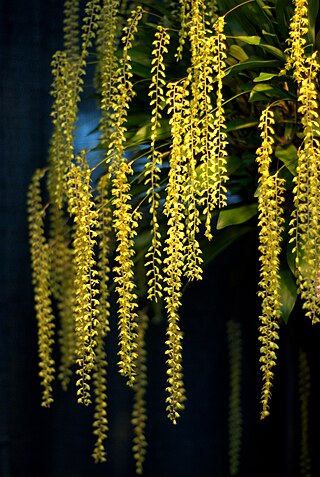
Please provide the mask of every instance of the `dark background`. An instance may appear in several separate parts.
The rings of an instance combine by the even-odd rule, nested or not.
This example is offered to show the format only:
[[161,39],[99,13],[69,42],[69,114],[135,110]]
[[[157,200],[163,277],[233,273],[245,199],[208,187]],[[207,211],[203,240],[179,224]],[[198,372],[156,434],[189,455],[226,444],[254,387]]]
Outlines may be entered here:
[[[84,409],[75,403],[74,388],[65,394],[56,386],[55,402],[50,410],[41,409],[38,376],[36,327],[31,286],[26,215],[26,189],[34,169],[45,164],[50,133],[50,59],[55,50],[62,47],[62,0],[0,0],[0,52],[1,56],[0,105],[1,202],[0,359],[0,477],[93,477],[98,476],[125,477],[135,475],[131,451],[130,405],[132,395],[116,372],[115,330],[110,338],[108,349],[110,357],[108,390],[110,430],[108,444],[108,463],[101,465],[92,463],[91,409]],[[207,269],[203,282],[190,287],[183,301],[182,322],[185,339],[185,377],[188,399],[184,415],[175,427],[168,422],[165,413],[165,376],[164,355],[165,323],[152,320],[148,336],[149,372],[148,407],[149,416],[147,435],[149,443],[145,476],[150,477],[228,477],[228,354],[225,322],[230,318],[241,322],[244,339],[242,398],[244,421],[240,476],[271,476],[299,477],[299,457],[300,429],[297,382],[297,362],[299,345],[307,351],[313,378],[310,410],[312,414],[309,439],[313,464],[313,476],[320,475],[318,458],[319,432],[319,327],[312,327],[297,308],[289,324],[281,329],[281,343],[270,418],[263,422],[259,422],[259,402],[260,382],[257,337],[259,306],[256,296],[257,282],[257,242],[255,234],[248,234],[232,246]]]

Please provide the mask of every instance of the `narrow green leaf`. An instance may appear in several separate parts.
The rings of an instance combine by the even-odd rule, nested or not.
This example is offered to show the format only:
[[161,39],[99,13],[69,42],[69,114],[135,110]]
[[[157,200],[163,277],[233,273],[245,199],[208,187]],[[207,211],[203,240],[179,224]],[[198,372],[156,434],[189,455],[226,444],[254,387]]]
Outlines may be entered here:
[[289,243],[287,244],[286,255],[287,263],[293,275],[296,273],[295,254],[294,255],[292,251],[293,249],[293,243]]
[[286,61],[286,56],[284,52],[283,54],[283,51],[271,45],[265,44],[259,44],[259,47],[264,48],[262,49],[266,50],[272,54],[272,55],[281,60],[284,62]]
[[281,310],[282,319],[287,323],[296,302],[297,296],[297,288],[293,276],[291,272],[288,268],[282,268],[280,271],[280,301],[282,305]]
[[309,41],[312,44],[316,43],[315,42],[315,27],[318,13],[319,9],[319,0],[309,0],[308,5],[308,11],[309,27],[308,31]]
[[229,132],[231,131],[243,129],[257,126],[260,122],[256,119],[252,118],[238,118],[240,119],[236,119],[232,120],[228,123],[226,131]]
[[249,99],[250,102],[267,100],[274,99],[283,99],[290,100],[294,99],[292,95],[287,91],[284,90],[279,87],[275,87],[269,84],[262,83],[258,83],[251,91]]
[[297,161],[297,149],[293,144],[289,144],[291,145],[284,147],[279,145],[276,147],[275,154],[276,157],[283,162],[292,175],[295,175],[296,171]]
[[[127,139],[126,146],[128,149],[139,144],[146,143],[150,141],[151,131],[151,124],[147,123],[140,127],[136,133],[131,137]],[[168,120],[163,120],[160,127],[157,128],[157,137],[159,140],[167,138],[169,136],[171,129]]]
[[283,38],[284,39],[288,37],[288,27],[290,19],[290,16],[292,12],[291,7],[292,3],[291,0],[276,0],[275,11],[277,23]]
[[234,38],[237,40],[239,40],[245,43],[252,45],[259,45],[261,41],[261,38],[258,36],[241,36],[241,35]]
[[269,73],[261,72],[257,77],[252,80],[255,82],[260,82],[267,81],[279,75],[273,73]]
[[232,66],[226,70],[226,74],[233,75],[237,74],[242,71],[246,70],[250,70],[258,68],[264,68],[262,69],[270,68],[279,67],[280,65],[279,61],[275,60],[262,60],[258,58],[255,58],[251,57],[247,60]]
[[235,58],[236,59],[242,62],[248,59],[249,58],[245,51],[238,45],[234,44],[230,45],[229,54]]
[[257,214],[257,203],[248,205],[235,207],[228,209],[222,210],[219,214],[217,225],[217,230],[223,229],[228,226],[241,224],[247,221],[251,218]]

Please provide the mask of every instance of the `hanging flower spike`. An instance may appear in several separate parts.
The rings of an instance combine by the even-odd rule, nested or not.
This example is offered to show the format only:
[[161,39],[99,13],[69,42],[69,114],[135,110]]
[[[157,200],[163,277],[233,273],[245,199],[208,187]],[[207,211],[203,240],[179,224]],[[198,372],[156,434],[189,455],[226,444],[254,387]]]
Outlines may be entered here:
[[58,330],[58,339],[60,347],[61,358],[58,377],[61,382],[62,387],[66,392],[72,373],[71,367],[75,362],[75,325],[73,312],[74,306],[74,295],[73,288],[74,282],[73,257],[71,246],[71,231],[66,221],[65,215],[62,209],[58,207],[56,202],[53,200],[50,206],[49,250],[50,254],[50,286],[53,296],[56,301],[60,322],[60,327]]
[[179,31],[179,45],[175,54],[177,61],[182,60],[183,51],[188,32],[188,29],[190,18],[189,19],[190,13],[190,0],[179,0],[179,12],[180,26],[181,24]]
[[166,343],[168,359],[167,363],[168,385],[167,389],[168,396],[166,400],[169,419],[175,424],[180,415],[180,411],[184,408],[185,394],[182,369],[182,335],[179,325],[179,317],[178,310],[180,306],[183,268],[184,262],[184,244],[185,240],[184,225],[185,219],[182,193],[186,170],[182,153],[183,147],[183,113],[185,105],[185,99],[186,89],[184,84],[172,83],[168,85],[169,115],[172,111],[172,116],[170,120],[172,137],[172,149],[170,157],[170,166],[167,189],[167,194],[164,212],[168,219],[168,227],[167,238],[165,242],[164,279],[166,286],[164,290],[166,306],[168,317],[167,339]]
[[96,355],[95,365],[93,371],[93,380],[95,399],[95,406],[93,428],[93,432],[96,437],[93,453],[94,460],[101,463],[106,461],[106,456],[105,441],[107,437],[108,428],[107,407],[107,355],[105,349],[105,339],[110,330],[109,318],[110,314],[110,300],[109,281],[110,267],[109,258],[111,250],[112,224],[112,212],[110,194],[111,179],[109,174],[106,174],[100,178],[98,185],[97,205],[98,215],[97,229],[99,250],[98,261],[99,293],[99,312],[97,326],[97,330],[96,347],[95,351]]
[[100,122],[101,138],[102,141],[107,141],[111,132],[111,122],[110,117],[112,112],[111,108],[112,96],[115,92],[113,87],[116,80],[116,74],[118,67],[118,60],[116,56],[118,28],[120,23],[119,12],[119,0],[104,0],[102,6],[99,24],[100,24],[97,35],[97,48],[98,60],[96,74],[101,80],[101,105],[102,117]]
[[80,49],[79,48],[80,33],[79,28],[79,0],[66,0],[64,7],[64,26],[63,30],[64,34],[64,48],[68,55],[74,59],[78,58]]
[[262,312],[260,316],[259,339],[262,345],[260,349],[261,356],[260,358],[263,383],[261,401],[262,405],[261,420],[269,415],[269,404],[271,396],[271,389],[274,374],[272,370],[276,363],[276,351],[278,347],[278,338],[279,320],[281,316],[280,289],[280,278],[279,274],[281,245],[284,219],[282,207],[284,190],[284,180],[275,175],[270,175],[271,160],[274,131],[273,126],[274,122],[274,114],[270,108],[266,108],[262,113],[259,126],[261,129],[262,145],[257,151],[257,162],[259,166],[259,193],[258,200],[259,222],[259,246],[261,267],[260,268],[260,290],[258,294],[262,299]]
[[292,216],[290,233],[292,237],[290,241],[294,243],[293,251],[296,255],[296,264],[298,289],[303,300],[303,307],[306,311],[306,316],[310,317],[313,323],[320,321],[320,304],[317,293],[317,288],[319,281],[318,276],[320,268],[320,245],[319,241],[320,227],[320,174],[318,165],[320,158],[320,127],[318,109],[318,97],[316,85],[316,77],[320,68],[315,53],[305,60],[305,78],[301,80],[298,97],[298,111],[301,115],[301,121],[303,128],[303,141],[298,151],[298,158],[297,173],[294,179],[294,203],[295,209]]
[[305,57],[304,48],[307,42],[306,36],[308,32],[309,23],[308,16],[308,0],[294,0],[294,14],[290,22],[289,31],[289,38],[287,41],[290,47],[284,52],[288,54],[285,70],[289,70],[293,67],[293,76],[296,81],[300,82],[303,77],[303,73]]
[[99,307],[99,302],[97,298],[98,290],[97,270],[95,269],[96,263],[94,252],[96,241],[97,212],[95,211],[90,182],[90,171],[86,161],[85,153],[81,154],[77,164],[72,166],[68,174],[68,203],[70,215],[74,217],[73,251],[74,255],[74,268],[75,278],[74,282],[75,298],[74,314],[75,318],[77,363],[78,367],[77,372],[79,378],[76,383],[78,388],[77,394],[79,403],[86,405],[91,404],[90,385],[91,375],[95,362],[95,354]]
[[[216,34],[209,39],[206,49],[208,56],[208,63],[205,67],[209,74],[204,73],[208,78],[208,83],[213,70],[216,74],[217,87],[216,92],[216,110],[213,114],[213,121],[211,118],[211,106],[208,102],[208,109],[209,113],[208,117],[205,121],[205,125],[208,132],[209,139],[207,145],[208,149],[206,153],[205,164],[205,181],[206,185],[205,196],[203,201],[205,208],[204,213],[206,216],[206,230],[205,234],[209,240],[212,238],[211,225],[212,211],[216,208],[221,209],[227,205],[227,193],[226,182],[228,181],[227,170],[227,145],[226,122],[224,112],[222,91],[226,65],[225,60],[227,56],[225,52],[226,48],[226,37],[224,33],[224,28],[225,22],[224,17],[219,17],[214,27]],[[212,89],[212,84],[206,94],[209,94]]]
[[134,94],[132,84],[131,59],[129,54],[139,22],[142,17],[142,10],[139,6],[131,15],[125,28],[122,40],[124,47],[119,69],[117,73],[117,92],[113,98],[112,106],[113,112],[111,117],[112,129],[108,150],[108,160],[110,171],[112,175],[113,219],[113,226],[118,244],[115,259],[117,264],[114,270],[116,276],[114,280],[116,284],[116,290],[118,294],[119,338],[119,372],[127,378],[127,383],[132,387],[135,377],[136,341],[137,297],[135,290],[133,265],[134,247],[134,239],[140,218],[139,212],[133,213],[131,204],[130,185],[128,178],[134,173],[131,165],[124,156],[125,132],[125,124],[130,102]]
[[54,379],[55,369],[55,365],[53,357],[54,333],[55,326],[51,300],[50,279],[50,262],[49,247],[45,237],[44,228],[45,209],[43,208],[41,194],[41,181],[46,171],[38,169],[34,174],[28,190],[28,209],[29,231],[31,255],[32,273],[35,301],[36,316],[38,324],[38,339],[40,376],[41,380],[42,392],[42,406],[49,407],[53,401],[52,392],[52,383]]
[[160,174],[162,162],[162,154],[156,150],[157,133],[160,123],[162,117],[161,113],[165,103],[164,91],[165,81],[165,68],[163,55],[168,52],[167,46],[170,41],[170,36],[162,26],[158,26],[153,45],[152,55],[153,55],[151,71],[152,76],[149,94],[150,98],[150,106],[152,107],[151,128],[151,141],[150,148],[151,152],[149,156],[144,170],[145,180],[145,185],[148,187],[147,192],[148,202],[150,203],[151,225],[151,245],[148,250],[145,257],[147,261],[145,265],[148,269],[147,274],[149,278],[148,283],[148,298],[157,302],[162,295],[162,275],[160,269],[162,261],[161,244],[161,235],[159,231],[158,214],[160,194],[159,195],[160,181]]
[[[197,236],[199,232],[201,222],[200,218],[198,194],[199,188],[199,183],[196,169],[197,165],[196,150],[197,133],[195,130],[197,122],[194,116],[194,110],[191,106],[190,101],[184,98],[184,119],[183,130],[184,140],[182,149],[182,153],[185,158],[186,165],[185,169],[186,175],[182,188],[182,194],[185,210],[185,233],[186,237],[185,252],[185,261],[183,270],[185,275],[190,281],[202,279],[202,269],[201,265],[203,261],[202,257],[202,253]],[[187,80],[184,86],[186,89],[186,96],[188,93],[187,88],[190,82]]]
[[67,390],[72,374],[72,367],[76,361],[76,338],[75,323],[73,311],[75,306],[74,299],[74,282],[75,278],[72,258],[72,250],[68,249],[66,252],[66,262],[64,281],[61,290],[62,293],[57,305],[60,318],[60,328],[58,331],[61,358],[58,377],[61,382],[62,388],[65,392]]

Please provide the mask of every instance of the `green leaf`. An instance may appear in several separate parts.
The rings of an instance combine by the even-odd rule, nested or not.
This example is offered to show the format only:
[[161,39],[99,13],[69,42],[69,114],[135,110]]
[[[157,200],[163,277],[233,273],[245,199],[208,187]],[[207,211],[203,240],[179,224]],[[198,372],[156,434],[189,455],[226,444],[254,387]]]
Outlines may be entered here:
[[294,244],[293,243],[288,243],[287,246],[286,255],[287,263],[290,269],[292,274],[294,275],[296,271],[295,256],[292,251],[294,246]]
[[260,122],[256,119],[252,118],[238,118],[240,119],[235,119],[230,121],[228,124],[226,131],[228,132],[241,129],[253,127],[257,126]]
[[259,45],[261,41],[261,38],[258,36],[243,36],[239,35],[241,36],[236,36],[235,39],[251,45]]
[[253,82],[260,82],[267,81],[279,75],[273,73],[269,73],[261,72],[257,77],[253,79]]
[[291,272],[288,268],[282,268],[280,271],[280,301],[282,305],[281,310],[282,319],[287,323],[290,315],[293,309],[297,299],[297,288],[293,276]]
[[238,45],[234,44],[230,45],[229,54],[235,58],[236,59],[242,62],[248,59],[249,58],[245,51]]
[[244,223],[257,214],[257,203],[248,205],[235,207],[228,209],[222,210],[219,214],[217,225],[217,231],[231,225],[236,225]]
[[259,46],[265,50],[266,50],[272,54],[272,55],[281,60],[284,62],[286,61],[286,56],[284,52],[283,54],[283,51],[278,48],[277,48],[274,46],[266,44],[259,44]]
[[280,65],[279,61],[275,60],[262,60],[259,58],[250,57],[249,59],[237,64],[232,66],[226,70],[226,74],[233,75],[237,74],[242,71],[247,70],[252,70],[258,68],[264,68],[262,69],[270,68],[279,67]]
[[281,146],[279,144],[276,148],[275,152],[275,156],[282,162],[283,162],[292,175],[295,175],[296,171],[298,157],[297,159],[297,148],[292,144],[288,145],[290,146]]
[[288,27],[292,10],[290,10],[291,4],[292,4],[291,0],[276,0],[275,11],[277,23],[283,38],[285,40],[288,36]]
[[316,43],[315,42],[315,29],[316,21],[319,9],[319,0],[309,0],[308,5],[308,13],[309,25],[308,32],[309,42],[312,44]]
[[249,101],[251,102],[260,101],[264,101],[272,99],[282,99],[291,100],[295,98],[288,92],[279,87],[271,86],[273,85],[263,83],[259,83],[252,89],[250,94]]
[[[150,141],[151,131],[151,126],[150,121],[139,128],[137,132],[131,137],[127,139],[126,144],[126,148],[134,147],[140,144],[148,143]],[[161,123],[161,126],[157,128],[157,137],[159,140],[167,138],[170,134],[171,128],[169,124],[169,121],[164,119]]]

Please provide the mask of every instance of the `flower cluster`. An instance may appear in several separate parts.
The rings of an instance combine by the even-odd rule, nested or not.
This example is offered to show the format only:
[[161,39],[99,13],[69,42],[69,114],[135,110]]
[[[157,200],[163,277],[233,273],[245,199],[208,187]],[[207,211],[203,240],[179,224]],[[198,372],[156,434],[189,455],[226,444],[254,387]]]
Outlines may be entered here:
[[274,139],[274,113],[268,106],[261,114],[260,123],[262,142],[261,146],[257,151],[257,162],[259,166],[259,192],[258,199],[259,221],[259,246],[261,267],[260,268],[260,290],[258,294],[262,299],[262,312],[260,318],[259,339],[262,345],[260,349],[261,357],[260,357],[263,385],[261,400],[262,406],[261,419],[269,415],[269,403],[271,396],[273,373],[272,369],[276,363],[276,351],[278,347],[278,338],[279,321],[281,314],[280,289],[280,277],[279,272],[282,235],[284,221],[282,208],[284,188],[284,180],[277,176],[270,173]]
[[298,111],[301,116],[301,121],[303,128],[303,140],[298,152],[298,162],[296,174],[294,181],[294,202],[295,208],[291,222],[291,240],[294,244],[294,251],[296,255],[297,281],[300,293],[303,299],[303,306],[306,310],[306,314],[315,322],[320,321],[320,304],[317,293],[318,275],[320,268],[320,262],[319,258],[320,248],[319,240],[320,228],[320,175],[318,166],[320,154],[320,126],[318,110],[318,96],[316,88],[316,77],[320,67],[315,54],[305,59],[303,70],[304,78],[299,82]]
[[42,397],[42,406],[49,407],[53,400],[52,395],[52,383],[54,379],[55,367],[53,356],[54,333],[55,327],[51,300],[50,279],[50,259],[49,246],[46,239],[44,231],[44,222],[45,210],[42,204],[41,189],[41,180],[45,174],[45,170],[36,170],[31,181],[28,194],[29,229],[33,284],[34,288],[35,306],[38,328],[39,361],[41,384],[43,388]]
[[[166,347],[167,382],[166,409],[169,418],[175,425],[185,404],[182,359],[182,334],[179,315],[184,280],[200,280],[203,274],[200,238],[213,239],[214,215],[227,206],[228,148],[238,141],[238,125],[227,123],[227,101],[231,106],[241,95],[240,106],[256,114],[261,103],[253,94],[259,89],[276,96],[282,84],[274,73],[262,73],[254,82],[270,81],[276,88],[256,84],[249,99],[242,75],[256,63],[244,61],[248,52],[258,47],[280,58],[281,54],[275,46],[259,43],[256,36],[231,37],[231,54],[227,56],[226,16],[217,16],[217,0],[179,0],[171,7],[179,9],[181,28],[177,33],[167,17],[161,26],[155,10],[144,11],[135,0],[88,0],[81,29],[79,21],[79,0],[65,0],[64,49],[55,54],[52,62],[53,130],[50,147],[47,179],[48,205],[43,207],[40,183],[46,172],[37,170],[31,182],[28,197],[30,241],[39,347],[40,374],[44,407],[51,404],[55,364],[53,358],[55,324],[53,309],[59,316],[57,334],[61,357],[58,374],[64,390],[72,377],[72,365],[76,365],[78,402],[87,405],[94,399],[93,432],[96,437],[92,456],[97,463],[106,461],[105,441],[108,433],[107,396],[107,357],[105,342],[110,330],[110,275],[117,295],[119,344],[119,370],[133,389],[133,449],[137,473],[142,473],[146,450],[146,361],[145,338],[148,320],[145,312],[139,312],[140,297],[146,296],[158,310],[164,304],[167,316]],[[278,345],[282,287],[286,286],[280,274],[280,257],[282,242],[287,232],[284,226],[284,207],[292,212],[289,228],[295,263],[296,280],[306,314],[314,323],[320,320],[320,132],[318,86],[319,61],[308,42],[310,9],[306,0],[294,0],[294,13],[290,25],[285,72],[296,81],[285,81],[285,96],[263,109],[260,120],[261,144],[256,153],[260,267],[259,296],[262,302],[259,331],[262,380],[261,418],[268,416]],[[95,191],[86,153],[76,153],[74,139],[80,99],[90,51],[96,38],[97,66],[95,79],[102,111],[100,124],[102,159],[94,168],[99,177]],[[229,424],[233,431],[230,440],[230,475],[237,475],[241,441],[240,377],[241,333],[238,325],[230,321],[228,325],[231,386]],[[293,136],[292,148],[298,145],[296,171],[285,163],[281,168],[272,158],[274,149],[286,139],[289,128]],[[143,15],[147,19],[145,27],[155,29],[155,36],[143,64],[139,63],[141,43],[138,27]],[[132,140],[132,121],[146,114],[136,111],[135,91],[146,91],[145,84],[147,88],[144,100],[151,113]],[[169,71],[166,56],[175,39],[178,43],[174,57],[180,62],[184,47],[188,45],[190,56]],[[286,120],[284,136],[275,144],[276,132],[281,134],[282,123],[275,125],[274,109],[281,118],[289,110],[297,112],[297,121]],[[306,426],[306,400],[302,401],[303,472],[308,473]],[[294,176],[285,183],[289,192],[284,205],[284,178],[288,171]],[[285,99],[293,93],[297,84],[297,103]],[[132,145],[142,135],[144,144],[136,150]],[[235,197],[237,191],[231,182],[230,197]],[[259,138],[253,130],[249,135],[253,142]],[[234,75],[239,66],[241,70],[241,81]],[[242,116],[239,128],[249,126]],[[148,228],[137,237],[139,225]],[[164,138],[168,121],[171,133]],[[307,369],[302,355],[301,372]],[[246,158],[239,167],[241,176]],[[232,171],[234,156],[228,165]],[[239,47],[238,40],[249,46]],[[234,64],[241,56],[241,65]],[[239,179],[242,188],[246,180]],[[136,246],[142,248],[136,256]]]
[[165,103],[164,87],[165,83],[165,68],[163,55],[168,52],[167,47],[170,41],[169,33],[161,26],[158,27],[153,44],[153,55],[151,72],[152,76],[149,95],[151,99],[150,104],[152,108],[151,127],[151,136],[150,153],[145,168],[145,183],[147,187],[147,194],[150,205],[151,223],[151,245],[145,257],[147,261],[145,265],[150,270],[146,273],[149,277],[148,286],[148,298],[157,301],[162,295],[162,278],[160,269],[161,263],[161,235],[159,231],[158,215],[159,201],[160,196],[159,192],[160,184],[160,170],[162,162],[162,154],[156,150],[157,131],[162,117],[161,112]]
[[181,60],[185,43],[187,37],[189,20],[190,10],[190,0],[179,0],[179,18],[180,22],[179,35],[179,45],[175,54],[177,61]]
[[111,112],[110,108],[113,94],[114,94],[114,79],[118,65],[118,61],[116,56],[117,38],[117,32],[119,25],[119,19],[118,15],[119,9],[119,0],[104,0],[101,10],[97,40],[98,68],[97,72],[98,80],[101,84],[101,108],[102,114],[101,125],[102,141],[107,140],[110,133],[110,116]]
[[167,339],[166,343],[168,359],[167,361],[168,385],[167,409],[169,418],[175,423],[180,414],[185,399],[183,382],[182,365],[182,335],[179,325],[179,317],[178,310],[180,306],[183,268],[184,262],[184,241],[185,237],[184,230],[184,207],[182,194],[185,177],[185,167],[183,153],[183,126],[184,120],[183,115],[186,90],[183,84],[171,83],[168,87],[168,94],[169,110],[172,114],[170,121],[172,129],[173,142],[170,157],[170,166],[167,189],[167,193],[164,212],[167,217],[168,229],[165,245],[166,258],[164,260],[165,299],[168,318]]
[[68,174],[68,203],[70,215],[74,218],[73,249],[75,303],[74,308],[74,313],[76,337],[77,373],[79,377],[77,381],[77,388],[78,402],[87,405],[91,403],[90,388],[91,375],[95,362],[95,353],[99,308],[99,302],[97,298],[98,286],[96,263],[94,252],[96,241],[97,212],[95,210],[90,183],[90,170],[85,161],[85,155],[81,155],[78,163],[72,166]]
[[[197,174],[196,141],[197,133],[195,132],[196,124],[194,113],[194,109],[192,108],[189,100],[185,98],[184,134],[183,153],[186,163],[185,176],[185,180],[182,186],[183,188],[182,195],[185,206],[185,254],[184,273],[188,280],[200,280],[202,277],[202,269],[201,265],[203,261],[202,257],[202,253],[197,236],[199,232],[201,222],[198,196],[199,182]],[[183,87],[187,88],[188,81]]]
[[293,76],[298,82],[302,80],[304,66],[305,54],[304,49],[307,42],[306,36],[308,32],[309,21],[308,18],[308,0],[294,0],[294,14],[290,22],[289,37],[287,41],[290,47],[285,51],[288,55],[286,65],[286,70],[293,68]]
[[116,258],[117,265],[114,269],[116,274],[115,281],[118,295],[119,335],[119,354],[120,358],[119,365],[121,374],[127,377],[128,384],[132,386],[135,378],[135,371],[136,345],[135,340],[136,336],[137,300],[133,275],[134,238],[138,224],[139,213],[134,214],[132,210],[129,177],[134,173],[131,165],[124,156],[125,132],[125,124],[129,103],[133,96],[131,59],[129,53],[137,28],[138,23],[142,16],[142,11],[139,6],[136,10],[132,11],[128,24],[125,28],[122,40],[124,45],[123,56],[120,61],[120,67],[117,73],[117,93],[113,99],[112,106],[113,112],[111,118],[112,127],[113,131],[111,135],[108,150],[108,161],[112,178],[112,202],[114,209],[113,218],[113,226],[118,244]]
[[112,225],[112,213],[110,197],[110,176],[106,173],[99,181],[96,203],[98,212],[97,230],[98,246],[98,267],[99,289],[99,311],[96,330],[97,332],[95,354],[96,356],[93,371],[93,383],[95,399],[95,406],[93,428],[93,432],[96,437],[93,453],[94,462],[104,462],[106,459],[106,452],[104,443],[107,437],[108,428],[107,409],[107,356],[105,348],[105,339],[110,330],[109,318],[110,314],[109,285],[109,276],[111,271],[109,261],[111,249]]
[[64,26],[63,30],[64,34],[64,48],[68,55],[75,58],[79,55],[79,40],[80,36],[79,25],[79,0],[66,0],[64,7]]
[[58,207],[54,200],[50,207],[49,252],[50,250],[50,286],[53,296],[56,301],[60,319],[60,328],[58,331],[58,335],[60,347],[61,359],[58,376],[61,381],[62,387],[66,391],[72,374],[71,368],[75,361],[75,325],[73,313],[74,301],[73,287],[74,283],[74,276],[71,243],[71,231],[66,222],[66,218],[62,209]]

